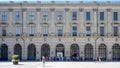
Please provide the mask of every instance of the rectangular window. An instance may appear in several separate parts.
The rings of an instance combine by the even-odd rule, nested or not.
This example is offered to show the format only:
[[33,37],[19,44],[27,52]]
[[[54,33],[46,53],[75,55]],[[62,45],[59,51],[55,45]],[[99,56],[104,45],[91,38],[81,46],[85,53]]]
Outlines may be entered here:
[[100,36],[104,36],[104,26],[101,26],[100,29]]
[[91,30],[90,26],[87,26],[86,29],[86,36],[90,36],[91,34]]
[[63,27],[62,26],[58,26],[58,36],[62,36],[63,31]]
[[7,19],[7,13],[8,12],[4,11],[2,13],[2,21],[6,21]]
[[72,26],[72,36],[77,36],[77,26]]
[[48,12],[46,10],[43,14],[43,18],[46,22],[48,19]]
[[77,20],[77,12],[72,12],[72,20]]
[[116,21],[118,20],[118,12],[113,12],[113,20]]
[[31,11],[29,14],[29,20],[33,21],[34,19],[34,12]]
[[2,36],[6,36],[6,27],[4,26],[2,26]]
[[48,36],[48,26],[44,26],[43,29],[43,36]]
[[57,14],[57,16],[58,20],[62,20],[62,12],[60,10]]
[[118,27],[116,26],[112,27],[114,28],[114,36],[118,36]]
[[90,20],[90,12],[86,12],[86,20]]
[[104,12],[100,12],[100,20],[104,20]]
[[20,36],[21,31],[20,26],[16,26],[16,36]]
[[20,18],[20,13],[21,15],[20,11],[17,11],[16,14],[16,21],[18,21],[22,18]]
[[35,32],[35,26],[34,25],[30,25],[30,34],[28,35],[33,36],[34,36]]

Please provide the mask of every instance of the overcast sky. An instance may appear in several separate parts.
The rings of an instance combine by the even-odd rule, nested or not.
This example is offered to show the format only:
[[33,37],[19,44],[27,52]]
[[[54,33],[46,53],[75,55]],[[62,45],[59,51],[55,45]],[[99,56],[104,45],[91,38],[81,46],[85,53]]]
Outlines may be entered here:
[[91,1],[96,1],[100,2],[103,1],[101,2],[106,1],[120,1],[120,0],[0,0],[0,2],[7,2],[12,1],[17,2],[28,1],[28,2],[35,1],[46,1],[44,2],[49,1],[86,1],[84,2]]

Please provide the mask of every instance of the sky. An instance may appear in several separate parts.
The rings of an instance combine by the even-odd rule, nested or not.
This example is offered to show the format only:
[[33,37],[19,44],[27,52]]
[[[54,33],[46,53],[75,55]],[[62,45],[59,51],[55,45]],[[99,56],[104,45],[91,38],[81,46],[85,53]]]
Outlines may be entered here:
[[11,1],[18,2],[26,1],[30,2],[33,1],[31,2],[36,1],[42,1],[46,2],[51,1],[82,1],[86,2],[95,1],[101,2],[110,1],[120,1],[120,0],[0,0],[0,2],[7,2]]

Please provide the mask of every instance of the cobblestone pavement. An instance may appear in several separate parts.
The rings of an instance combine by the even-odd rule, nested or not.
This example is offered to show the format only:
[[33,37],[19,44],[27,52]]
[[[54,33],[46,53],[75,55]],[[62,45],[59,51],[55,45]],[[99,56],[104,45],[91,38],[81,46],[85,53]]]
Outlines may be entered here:
[[0,62],[0,68],[120,68],[120,62],[46,62],[46,63],[44,67],[42,66],[42,62],[19,62],[19,65],[13,65],[12,62]]

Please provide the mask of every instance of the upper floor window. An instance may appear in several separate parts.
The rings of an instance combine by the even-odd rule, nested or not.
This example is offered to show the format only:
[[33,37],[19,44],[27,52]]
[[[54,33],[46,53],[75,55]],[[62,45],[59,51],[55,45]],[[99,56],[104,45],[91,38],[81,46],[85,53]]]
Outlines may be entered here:
[[32,20],[30,21],[34,20],[34,12],[32,11],[30,12],[29,13],[29,20]]
[[90,12],[86,12],[86,20],[90,20]]
[[72,12],[72,20],[77,20],[77,12]]
[[35,26],[34,25],[30,25],[29,28],[30,35],[29,33],[30,36],[34,36],[35,32]]
[[48,36],[48,26],[43,26],[43,36]]
[[46,10],[43,14],[43,20],[46,20],[44,21],[48,20],[48,12]]
[[118,20],[118,12],[113,12],[113,20],[116,21]]
[[104,36],[104,26],[100,26],[100,36]]
[[100,20],[104,20],[104,12],[100,12]]
[[114,31],[114,36],[118,36],[118,27],[116,26],[113,27]]
[[21,28],[18,24],[16,27],[16,36],[20,36],[21,32]]
[[63,27],[62,26],[58,26],[58,36],[62,36],[63,32]]
[[6,36],[6,26],[2,26],[2,36]]
[[58,20],[62,20],[62,11],[59,11],[57,14],[57,16]]
[[72,36],[77,36],[77,26],[75,25],[73,26],[72,27]]
[[91,34],[91,30],[90,26],[86,26],[86,36],[90,36]]
[[16,20],[19,21],[21,17],[20,16],[21,12],[20,14],[20,11],[17,11],[16,14]]
[[7,13],[8,12],[4,11],[2,13],[2,21],[6,21],[7,19]]

